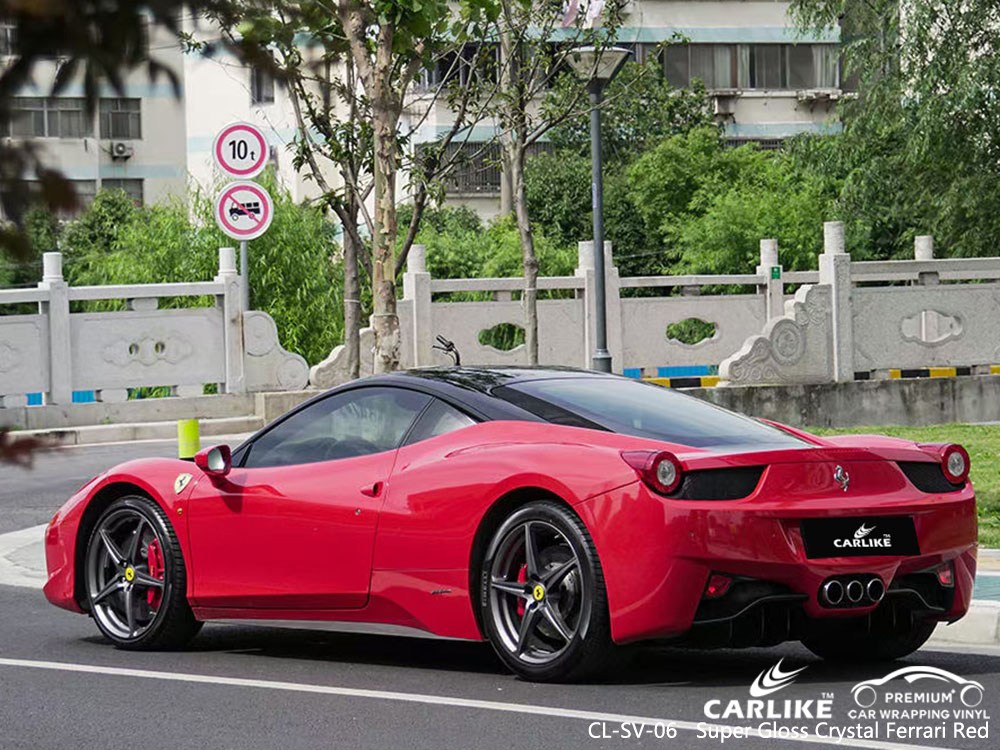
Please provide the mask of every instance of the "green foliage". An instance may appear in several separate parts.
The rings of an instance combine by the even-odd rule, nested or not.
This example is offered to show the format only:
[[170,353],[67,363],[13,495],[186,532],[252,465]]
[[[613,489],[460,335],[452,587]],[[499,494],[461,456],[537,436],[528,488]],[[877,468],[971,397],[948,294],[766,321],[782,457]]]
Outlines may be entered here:
[[[950,256],[996,255],[1000,218],[1000,111],[996,106],[996,93],[1000,88],[1000,37],[996,33],[996,0],[970,0],[960,3],[941,3],[934,0],[913,0],[903,5],[893,0],[795,0],[792,5],[803,27],[821,27],[842,23],[848,74],[858,79],[859,97],[841,107],[845,132],[823,156],[827,173],[844,180],[838,203],[839,214],[855,223],[866,233],[872,257],[912,257],[912,239],[915,234],[934,234],[937,247]],[[905,34],[899,10],[905,7]]]
[[[215,227],[209,196],[195,191],[188,201],[122,211],[123,205],[116,195],[99,194],[91,210],[65,229],[64,247],[73,262],[66,265],[66,275],[72,284],[126,284],[209,280],[217,273],[218,247],[233,243]],[[274,219],[267,233],[249,244],[251,309],[267,311],[275,320],[281,345],[304,356],[311,364],[323,359],[342,338],[342,284],[339,255],[334,242],[333,229],[317,209],[296,204],[270,174],[261,181],[275,199]],[[204,298],[161,299],[161,307],[177,307],[211,303]],[[109,309],[108,303],[87,303],[100,309]],[[122,216],[117,224],[109,219],[114,216]]]
[[833,215],[837,184],[803,166],[791,153],[758,151],[751,146],[725,149],[716,130],[700,129],[670,138],[638,160],[629,170],[628,180],[635,204],[649,226],[657,229],[671,272],[714,273],[749,273],[758,262],[760,238],[777,238],[782,265],[789,269],[812,269],[822,241],[822,222]]
[[694,318],[689,318],[684,320],[669,324],[666,329],[666,337],[688,345],[692,345],[716,335],[716,327],[714,323]]
[[[440,208],[428,212],[415,241],[426,246],[428,270],[434,278],[513,277],[523,274],[520,240],[515,222],[512,217],[501,217],[484,225],[471,210],[464,208]],[[561,246],[548,239],[544,232],[535,234],[535,247],[542,276],[571,275],[576,265],[576,248]]]
[[509,323],[501,323],[489,329],[480,331],[478,337],[479,343],[485,346],[490,346],[501,351],[510,351],[525,343],[525,331],[523,327]]
[[[627,63],[604,92],[604,101],[601,108],[603,156],[607,163],[631,161],[635,156],[660,142],[667,137],[701,127],[713,127],[712,106],[701,83],[692,89],[674,89],[666,79],[658,57],[653,56],[644,65],[634,62]],[[559,150],[565,149],[590,157],[590,116],[585,112],[551,129],[550,138]],[[567,108],[564,100],[575,95],[576,90],[557,87],[548,96],[547,106],[557,111]]]

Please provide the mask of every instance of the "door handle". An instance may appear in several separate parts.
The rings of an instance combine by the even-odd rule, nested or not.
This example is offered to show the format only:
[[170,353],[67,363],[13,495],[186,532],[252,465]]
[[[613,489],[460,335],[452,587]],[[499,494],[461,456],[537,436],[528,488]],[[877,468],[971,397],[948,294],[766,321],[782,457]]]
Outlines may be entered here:
[[380,494],[382,487],[382,483],[377,481],[373,485],[364,487],[360,490],[362,494],[368,497],[376,497]]

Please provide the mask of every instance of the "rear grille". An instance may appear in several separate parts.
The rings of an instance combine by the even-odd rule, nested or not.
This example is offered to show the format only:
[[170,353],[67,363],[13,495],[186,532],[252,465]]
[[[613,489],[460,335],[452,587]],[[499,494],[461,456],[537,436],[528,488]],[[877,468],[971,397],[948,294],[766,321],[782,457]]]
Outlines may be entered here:
[[672,497],[693,500],[732,500],[748,497],[756,488],[765,467],[760,466],[697,470],[686,472],[680,488]]
[[955,492],[961,490],[964,485],[951,483],[944,475],[940,464],[933,462],[896,462],[912,484],[924,493],[938,493]]

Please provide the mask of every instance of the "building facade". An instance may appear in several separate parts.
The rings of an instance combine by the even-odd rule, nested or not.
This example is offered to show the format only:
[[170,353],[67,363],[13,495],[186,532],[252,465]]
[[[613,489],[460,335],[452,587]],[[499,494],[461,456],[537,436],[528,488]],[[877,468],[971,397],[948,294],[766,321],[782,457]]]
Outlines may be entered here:
[[[88,204],[99,189],[122,188],[138,203],[160,202],[184,193],[187,174],[187,145],[182,74],[180,99],[165,76],[151,82],[144,67],[124,77],[124,90],[119,92],[107,85],[101,87],[96,113],[86,112],[82,83],[70,83],[56,97],[50,96],[52,83],[62,62],[58,58],[43,62],[36,70],[35,80],[11,100],[11,121],[4,125],[0,137],[33,142],[47,167],[55,168],[73,182],[82,207]],[[151,27],[145,36],[150,55],[181,74],[184,57],[175,39],[163,30]],[[0,67],[16,52],[16,31],[10,23],[0,22]],[[20,200],[29,201],[37,190],[33,175],[27,175],[22,190],[3,196],[8,207]]]
[[[297,131],[293,109],[284,88],[264,72],[247,66],[223,50],[210,57],[183,51],[167,33],[151,29],[149,36],[150,53],[177,71],[183,87],[180,100],[166,81],[150,82],[142,70],[127,77],[124,95],[104,90],[94,117],[84,112],[81,86],[70,86],[56,98],[46,96],[59,62],[47,64],[33,87],[14,101],[14,116],[3,137],[32,139],[42,146],[48,162],[73,180],[84,203],[100,188],[121,187],[138,201],[157,202],[184,191],[188,179],[210,191],[220,182],[210,154],[214,135],[227,123],[241,119],[260,126],[269,141],[272,161],[296,201],[318,194],[317,184],[295,168],[291,147]],[[671,83],[681,88],[701,80],[710,93],[714,113],[731,144],[754,142],[774,149],[786,138],[803,133],[838,132],[833,109],[843,92],[839,60],[839,29],[817,34],[799,32],[789,14],[789,3],[778,0],[634,0],[627,5],[618,43],[629,47],[637,61],[656,60]],[[473,128],[468,142],[452,146],[470,152],[449,179],[448,203],[468,205],[487,218],[501,210],[504,181],[491,122],[481,122]],[[436,140],[451,127],[454,117],[443,102],[427,107],[421,98],[429,86],[417,86],[400,126],[413,131],[412,148]],[[0,56],[12,53],[16,44],[10,25],[0,25]],[[188,20],[185,30],[206,41],[218,41],[211,27]],[[339,177],[332,168],[325,174],[328,184],[339,186]]]

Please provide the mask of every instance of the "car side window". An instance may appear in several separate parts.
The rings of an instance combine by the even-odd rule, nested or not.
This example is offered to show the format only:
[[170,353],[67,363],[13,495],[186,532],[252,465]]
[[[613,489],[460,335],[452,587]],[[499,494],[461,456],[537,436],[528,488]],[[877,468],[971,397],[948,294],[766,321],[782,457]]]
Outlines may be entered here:
[[405,445],[409,445],[441,435],[475,424],[476,421],[457,409],[438,399],[433,399],[432,403],[422,413],[406,438]]
[[432,397],[408,389],[387,387],[370,387],[340,393],[324,399],[285,420],[264,434],[253,443],[243,464],[247,468],[295,465],[355,457],[396,449],[418,415]]

